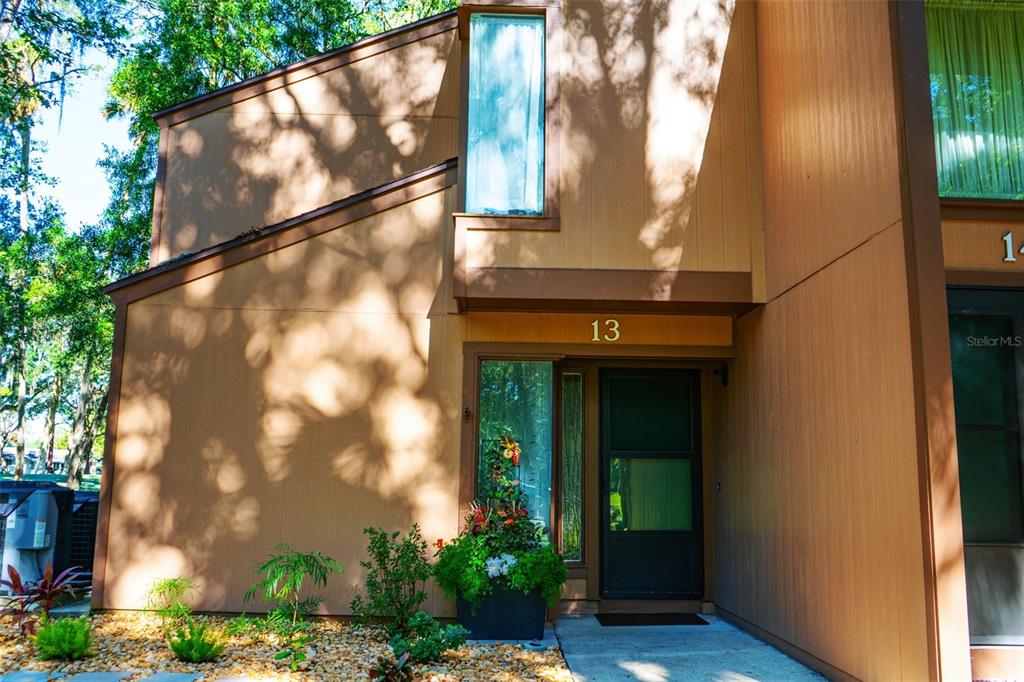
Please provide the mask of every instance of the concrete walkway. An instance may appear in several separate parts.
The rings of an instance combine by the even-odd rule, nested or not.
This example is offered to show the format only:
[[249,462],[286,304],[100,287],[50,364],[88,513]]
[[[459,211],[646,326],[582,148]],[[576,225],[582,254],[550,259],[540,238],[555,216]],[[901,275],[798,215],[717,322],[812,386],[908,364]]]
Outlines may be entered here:
[[759,682],[787,682],[820,681],[824,678],[778,650],[714,616],[701,614],[710,625],[602,627],[593,616],[561,617],[553,624],[565,659],[577,682],[664,682],[668,681]]

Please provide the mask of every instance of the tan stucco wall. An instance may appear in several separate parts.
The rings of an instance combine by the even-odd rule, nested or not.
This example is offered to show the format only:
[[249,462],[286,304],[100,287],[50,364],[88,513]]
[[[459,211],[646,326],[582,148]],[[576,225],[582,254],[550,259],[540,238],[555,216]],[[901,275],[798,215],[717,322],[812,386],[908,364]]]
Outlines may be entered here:
[[760,156],[757,98],[757,74],[753,3],[721,4],[697,0],[678,0],[666,4],[571,0],[564,3],[564,50],[559,81],[561,135],[560,232],[522,232],[468,231],[465,263],[470,267],[527,267],[744,271],[760,266],[762,234]]
[[163,129],[167,160],[161,205],[155,209],[162,216],[150,263],[155,264],[185,251],[195,251],[231,238],[251,228],[269,225],[406,175],[456,156],[459,103],[459,45],[454,29],[286,85]]
[[[128,305],[119,412],[110,481],[111,507],[102,607],[140,608],[144,591],[155,578],[182,575],[196,576],[201,586],[199,608],[239,611],[255,565],[279,542],[326,552],[344,562],[346,575],[332,580],[325,609],[332,613],[347,613],[354,586],[361,583],[365,541],[360,529],[374,524],[397,530],[419,521],[428,540],[454,535],[458,524],[458,435],[460,426],[463,322],[445,303],[441,250],[456,189],[450,188]],[[449,607],[431,586],[428,608],[443,615]]]
[[[761,190],[754,4],[723,5],[703,0],[678,0],[662,5],[604,0],[567,0],[561,10],[562,29],[548,45],[548,77],[558,80],[558,149],[559,187],[559,231],[551,233],[512,231],[471,231],[467,244],[466,266],[760,271],[762,242]],[[454,29],[273,90],[165,129],[166,179],[159,210],[162,217],[152,257],[154,263],[231,238],[244,230],[277,222],[460,154],[460,42]],[[755,276],[755,293],[761,297],[760,279]]]

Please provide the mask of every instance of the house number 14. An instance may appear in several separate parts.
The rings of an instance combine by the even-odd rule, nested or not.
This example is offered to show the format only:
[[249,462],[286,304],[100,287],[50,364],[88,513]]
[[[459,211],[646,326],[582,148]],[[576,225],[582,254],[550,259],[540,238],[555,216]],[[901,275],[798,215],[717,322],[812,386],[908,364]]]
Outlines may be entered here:
[[[604,331],[603,340],[609,342],[614,342],[619,340],[620,336],[619,325],[619,321],[615,319],[608,319],[603,322]],[[593,332],[592,341],[597,342],[602,341],[601,329],[602,325],[600,320],[595,319],[592,323]]]
[[[1005,247],[1005,255],[1003,259],[1004,262],[1016,262],[1015,254],[1015,246],[1013,242],[1013,236],[1012,232],[1008,232],[1002,237]],[[1016,253],[1024,254],[1024,246],[1022,246],[1018,249],[1016,249]]]

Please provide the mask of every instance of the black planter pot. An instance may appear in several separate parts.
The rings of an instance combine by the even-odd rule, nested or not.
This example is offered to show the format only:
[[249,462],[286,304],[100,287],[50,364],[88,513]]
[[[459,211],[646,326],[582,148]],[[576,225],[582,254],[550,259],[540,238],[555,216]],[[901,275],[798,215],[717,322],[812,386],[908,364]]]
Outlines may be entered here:
[[538,593],[528,595],[501,587],[495,587],[490,594],[485,597],[472,609],[468,603],[461,599],[457,600],[458,622],[469,631],[471,639],[523,639],[527,640],[542,639],[547,605]]

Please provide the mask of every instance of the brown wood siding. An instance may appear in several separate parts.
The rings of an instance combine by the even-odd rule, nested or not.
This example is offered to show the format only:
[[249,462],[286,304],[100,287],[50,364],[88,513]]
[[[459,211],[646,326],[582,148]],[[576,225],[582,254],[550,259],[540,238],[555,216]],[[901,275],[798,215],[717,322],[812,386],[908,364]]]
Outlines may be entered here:
[[766,305],[736,320],[736,354],[728,387],[715,387],[716,473],[723,487],[716,500],[715,601],[721,608],[829,675],[861,679],[916,680],[932,678],[929,615],[920,490],[918,415],[906,256],[889,6],[879,2],[758,3],[756,21],[765,186],[764,191]]
[[[345,563],[346,575],[332,581],[324,611],[343,615],[363,574],[357,561],[365,557],[364,526],[377,525],[399,530],[418,520],[428,541],[453,535],[457,529],[463,321],[448,310],[441,251],[456,193],[449,188],[138,301],[128,305],[116,434],[105,492],[111,499],[100,607],[140,608],[145,588],[156,578],[184,574],[198,578],[201,609],[254,610],[241,600],[255,566],[278,542],[329,553]],[[431,587],[428,609],[450,616],[448,603]]]
[[[1019,249],[1024,245],[1024,219],[1017,221],[972,221],[943,219],[942,224],[942,242],[945,265],[948,270],[966,270],[1024,275],[1024,254],[1019,253]],[[1005,262],[1006,249],[1003,237],[1008,233],[1012,234],[1015,262]]]
[[[465,266],[471,268],[507,267],[727,271],[750,272],[762,225],[753,3],[739,3],[735,11],[694,2],[671,2],[671,11],[656,12],[650,3],[601,4],[587,0],[569,0],[563,6],[565,55],[559,82],[561,144],[558,231],[466,230]],[[695,24],[700,24],[699,41],[686,37]]]
[[226,240],[250,228],[269,225],[408,174],[457,155],[459,60],[457,33],[454,28],[241,100],[161,130],[167,147],[165,179],[156,211],[163,216],[151,261],[152,265],[185,251],[194,251]]
[[867,680],[919,680],[928,678],[925,612],[912,381],[901,236],[898,224],[764,307],[737,320],[737,356],[727,387],[716,387],[717,471],[723,489],[717,496],[716,602],[727,610],[856,678]]
[[758,3],[757,23],[764,166],[764,200],[768,237],[765,248],[769,297],[773,297],[899,220],[901,207],[887,8],[884,2]]

